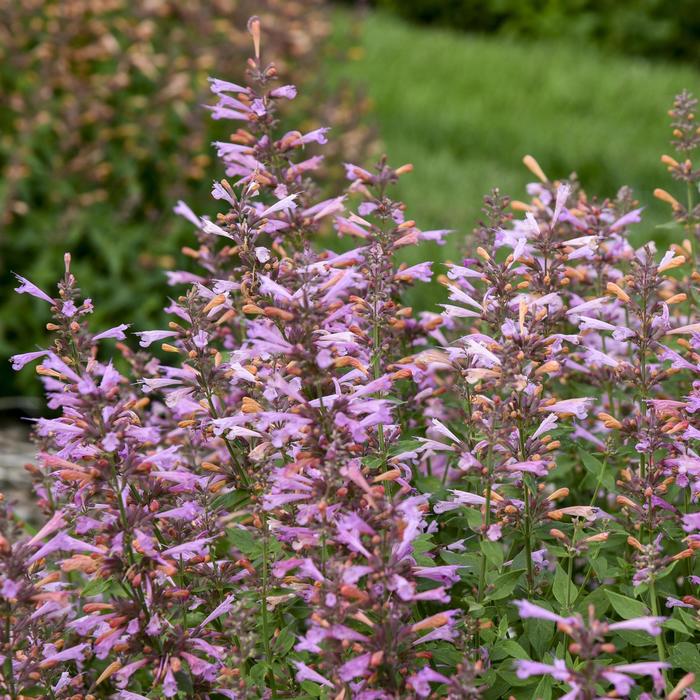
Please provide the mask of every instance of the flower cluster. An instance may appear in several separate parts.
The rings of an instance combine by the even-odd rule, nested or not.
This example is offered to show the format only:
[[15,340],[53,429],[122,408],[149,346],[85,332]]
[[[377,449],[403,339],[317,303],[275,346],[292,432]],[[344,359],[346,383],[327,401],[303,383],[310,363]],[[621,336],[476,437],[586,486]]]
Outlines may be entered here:
[[[199,272],[173,271],[168,281],[181,288],[167,307],[173,319],[165,329],[135,332],[139,347],[128,340],[126,323],[97,333],[90,328],[91,300],[81,297],[68,254],[56,297],[20,276],[18,290],[49,304],[53,339],[48,348],[13,357],[15,370],[35,361],[54,416],[36,421],[37,463],[30,467],[46,523],[37,533],[24,534],[4,515],[0,601],[4,618],[0,688],[7,697],[222,698],[322,697],[337,700],[525,698],[697,698],[698,577],[700,458],[696,450],[700,362],[693,238],[698,224],[694,208],[672,206],[677,225],[691,237],[659,255],[651,243],[636,249],[628,240],[629,227],[641,221],[641,209],[627,189],[604,201],[587,196],[575,178],[552,182],[530,155],[523,161],[536,178],[526,202],[512,201],[496,190],[485,198],[484,215],[460,261],[438,271],[430,261],[407,266],[401,252],[426,240],[442,242],[449,230],[422,231],[391,187],[413,168],[380,160],[373,169],[347,164],[347,188],[329,197],[318,170],[327,129],[285,130],[279,110],[297,95],[295,86],[278,84],[276,67],[262,60],[261,22],[254,16],[247,25],[254,44],[244,83],[212,79],[212,117],[237,123],[229,140],[215,144],[227,176],[211,188],[222,210],[208,218],[179,201],[175,210],[193,226],[197,243],[184,252],[199,264]],[[438,311],[415,312],[406,302],[406,288],[431,280],[435,271],[448,296]],[[673,108],[675,145],[687,155],[696,145],[692,97],[684,93]],[[696,187],[691,165],[673,175]],[[357,244],[324,247],[334,233]]]

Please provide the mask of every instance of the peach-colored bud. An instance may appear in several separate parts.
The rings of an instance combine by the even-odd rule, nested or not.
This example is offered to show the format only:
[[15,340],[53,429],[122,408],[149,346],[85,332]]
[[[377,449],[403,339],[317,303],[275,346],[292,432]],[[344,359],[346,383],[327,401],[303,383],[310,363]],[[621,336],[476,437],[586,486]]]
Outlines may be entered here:
[[621,430],[623,426],[621,422],[609,414],[604,412],[602,412],[597,414],[598,419],[602,421],[605,427],[609,429]]
[[693,555],[694,551],[692,548],[682,550],[682,551],[672,556],[671,559],[675,561],[688,558]]
[[294,314],[288,311],[276,307],[266,306],[263,311],[265,316],[269,318],[276,318],[283,321],[288,322],[294,319]]
[[612,282],[608,282],[606,286],[606,290],[610,293],[614,295],[621,301],[626,303],[630,302],[630,298],[628,294],[617,284]]
[[397,479],[401,476],[401,471],[398,469],[392,469],[375,477],[372,481],[374,483],[385,481],[393,481]]
[[440,627],[449,622],[449,616],[444,613],[438,613],[422,620],[414,624],[410,629],[414,632],[421,631],[427,629],[434,629]]
[[609,536],[609,532],[602,532],[588,537],[581,541],[588,543],[594,543],[607,541]]
[[542,365],[535,371],[535,375],[540,376],[544,374],[550,374],[559,371],[560,367],[560,362],[553,360],[551,360],[546,362]]
[[565,533],[558,529],[552,527],[549,534],[556,539],[562,542],[567,542],[570,540]]
[[245,396],[242,400],[242,405],[241,409],[243,413],[260,413],[264,410],[260,403],[250,397]]
[[365,601],[369,599],[367,593],[361,590],[356,586],[349,584],[343,584],[340,588],[340,593],[342,597],[356,600],[361,601]]
[[680,165],[679,164],[675,159],[668,155],[662,155],[660,161],[671,168],[676,168]]
[[658,266],[658,272],[662,273],[669,270],[673,269],[682,265],[686,262],[685,256],[675,256],[668,261],[662,265]]
[[656,188],[653,193],[654,197],[669,204],[674,210],[678,210],[682,209],[680,204],[671,194],[664,190],[660,188]]
[[214,308],[223,304],[226,300],[226,296],[223,294],[219,294],[212,298],[203,308],[203,313],[207,313]]
[[110,677],[120,669],[121,669],[122,665],[121,661],[117,660],[109,664],[100,675],[95,682],[95,686],[99,685]]
[[355,619],[371,628],[375,626],[374,622],[362,611],[357,611],[351,616]]
[[264,310],[260,307],[255,304],[251,303],[247,303],[242,306],[242,311],[247,314],[253,314],[260,315],[264,314]]
[[256,59],[260,59],[261,22],[258,16],[252,16],[248,21],[247,28],[253,39],[254,47],[254,51]]
[[688,673],[682,678],[668,696],[668,700],[681,700],[684,691],[692,686],[695,682],[695,673]]
[[640,551],[643,551],[643,547],[641,543],[640,543],[638,539],[630,535],[630,536],[627,537],[627,543],[636,549]]
[[351,366],[366,375],[368,374],[368,370],[359,359],[351,356],[346,355],[346,356],[339,357],[334,360],[334,367],[341,368]]
[[548,180],[542,169],[537,161],[533,156],[529,155],[525,155],[522,160],[522,161],[526,168],[536,176],[541,182],[546,183]]
[[370,660],[370,665],[372,668],[376,668],[381,665],[384,655],[384,650],[380,650],[373,653]]
[[510,204],[511,208],[515,211],[521,211],[530,212],[535,211],[533,207],[526,203],[518,200],[513,200]]
[[202,469],[209,472],[218,473],[222,473],[222,470],[220,466],[210,462],[204,461],[201,465]]

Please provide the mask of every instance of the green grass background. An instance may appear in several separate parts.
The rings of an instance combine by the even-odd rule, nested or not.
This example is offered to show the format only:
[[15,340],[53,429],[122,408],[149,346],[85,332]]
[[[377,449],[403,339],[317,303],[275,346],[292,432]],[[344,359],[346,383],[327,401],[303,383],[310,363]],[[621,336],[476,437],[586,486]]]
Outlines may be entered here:
[[587,45],[517,42],[410,25],[383,13],[369,13],[362,23],[352,13],[340,12],[337,17],[337,45],[342,47],[332,70],[337,78],[363,83],[374,105],[374,116],[386,152],[392,164],[413,163],[416,170],[399,181],[398,194],[408,205],[408,215],[424,228],[457,228],[451,242],[442,249],[432,246],[412,254],[414,258],[454,259],[480,215],[481,197],[495,186],[516,199],[525,199],[524,185],[535,178],[520,164],[523,155],[532,153],[552,180],[576,171],[588,195],[613,196],[622,185],[630,185],[646,209],[644,223],[637,226],[632,238],[637,242],[669,235],[655,227],[669,219],[669,208],[652,197],[653,189],[660,186],[683,197],[684,190],[671,181],[659,159],[662,153],[671,152],[667,111],[675,94],[685,88],[700,92],[700,72],[686,65],[652,63],[645,60],[607,54]]

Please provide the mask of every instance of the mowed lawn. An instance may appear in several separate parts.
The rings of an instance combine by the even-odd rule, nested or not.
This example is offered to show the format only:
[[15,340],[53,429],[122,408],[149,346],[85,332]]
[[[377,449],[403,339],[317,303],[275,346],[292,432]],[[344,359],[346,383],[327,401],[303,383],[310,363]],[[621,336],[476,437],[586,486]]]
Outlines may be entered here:
[[523,43],[410,25],[385,14],[370,13],[363,17],[341,11],[338,16],[338,63],[332,67],[335,76],[362,84],[373,102],[373,114],[384,148],[393,164],[414,163],[414,172],[402,178],[397,192],[408,205],[408,215],[425,228],[454,228],[458,230],[449,246],[414,252],[411,258],[455,259],[480,214],[481,197],[495,186],[516,199],[525,198],[524,185],[533,178],[521,163],[522,155],[533,154],[552,180],[576,172],[589,195],[613,196],[622,185],[630,185],[646,209],[645,222],[637,227],[634,239],[665,238],[668,232],[654,228],[669,219],[667,207],[653,198],[653,189],[660,186],[685,198],[685,190],[672,182],[658,158],[671,150],[667,111],[675,94],[685,87],[700,94],[700,72],[684,65],[656,64],[626,57],[606,55],[591,47],[557,43]]

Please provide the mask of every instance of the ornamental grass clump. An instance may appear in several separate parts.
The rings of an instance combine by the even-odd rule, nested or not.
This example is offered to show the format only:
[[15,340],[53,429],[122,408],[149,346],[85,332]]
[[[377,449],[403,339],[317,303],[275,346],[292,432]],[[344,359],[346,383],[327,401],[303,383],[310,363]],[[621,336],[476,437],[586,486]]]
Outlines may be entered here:
[[[288,130],[281,115],[297,88],[279,83],[275,66],[264,62],[260,20],[248,22],[253,45],[244,83],[211,79],[213,118],[234,121],[230,140],[215,143],[225,173],[211,190],[220,211],[209,218],[180,201],[174,209],[192,225],[196,242],[183,252],[199,264],[199,272],[172,271],[171,322],[163,329],[91,328],[92,302],[82,295],[66,254],[65,272],[54,297],[19,275],[19,290],[49,305],[52,340],[47,348],[12,357],[15,370],[35,361],[52,414],[36,421],[37,461],[30,467],[44,524],[35,532],[22,529],[3,500],[0,511],[1,692],[8,698],[320,698],[351,700],[534,698],[679,700],[698,698],[700,603],[698,570],[700,458],[696,451],[700,330],[694,252],[698,242],[693,99],[684,93],[673,106],[674,137],[685,163],[663,156],[674,177],[687,183],[686,206],[666,191],[679,240],[665,253],[629,244],[628,228],[641,222],[642,208],[625,187],[612,199],[589,197],[576,179],[551,181],[532,156],[523,161],[536,178],[524,203],[492,191],[462,260],[435,271],[430,261],[408,266],[399,259],[403,249],[450,235],[449,230],[423,231],[410,216],[410,207],[392,198],[392,186],[413,169],[381,159],[373,169],[346,164],[347,187],[330,196],[319,175],[328,129]],[[447,291],[438,310],[416,312],[404,303],[406,289],[429,281],[435,272]],[[334,232],[355,244],[324,247]]]

